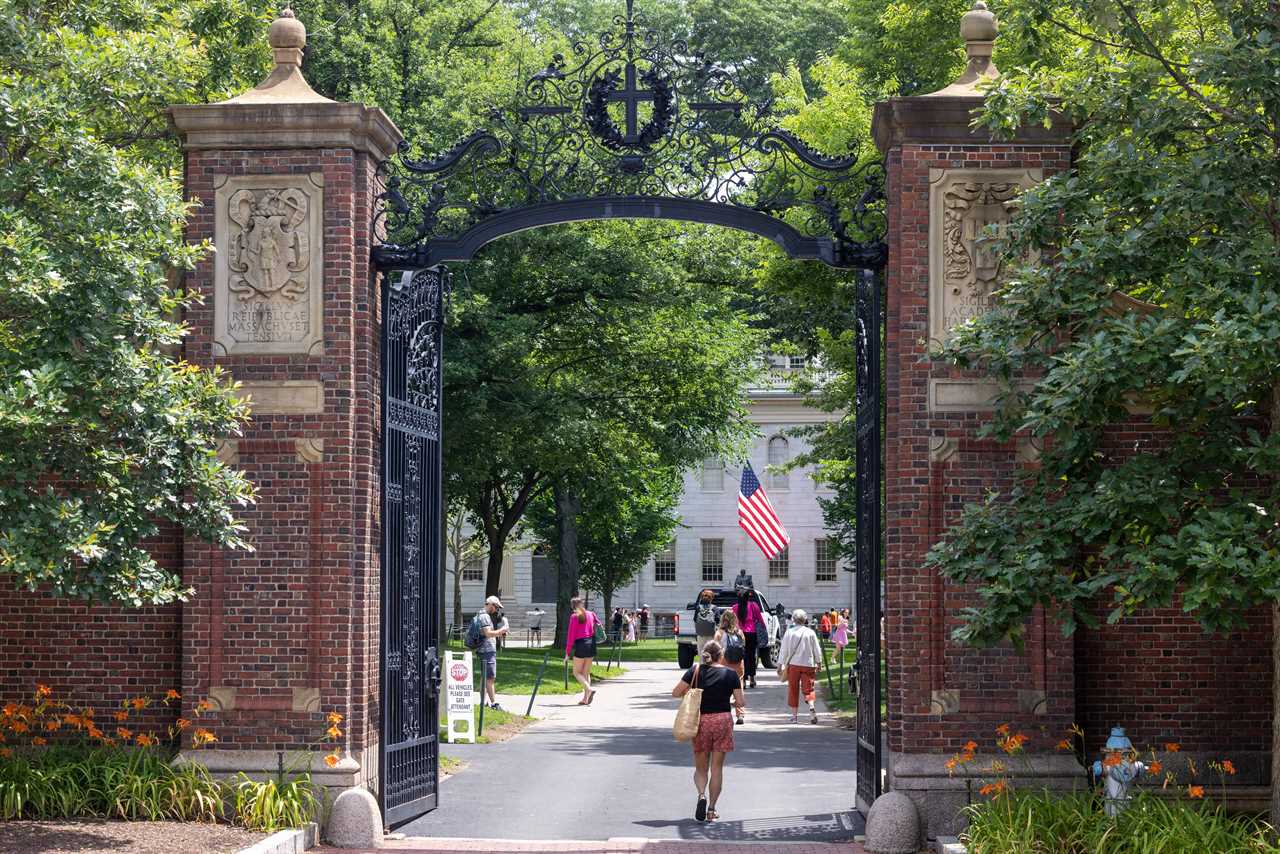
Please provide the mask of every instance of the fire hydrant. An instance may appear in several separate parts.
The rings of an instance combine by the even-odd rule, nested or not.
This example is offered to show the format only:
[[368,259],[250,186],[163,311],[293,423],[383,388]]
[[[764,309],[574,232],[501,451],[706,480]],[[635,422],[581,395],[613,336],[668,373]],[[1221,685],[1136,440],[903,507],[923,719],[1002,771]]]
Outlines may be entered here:
[[1129,788],[1139,775],[1146,770],[1146,764],[1136,760],[1136,753],[1131,742],[1126,735],[1123,727],[1112,727],[1111,734],[1103,748],[1103,759],[1092,763],[1092,773],[1094,778],[1104,782],[1105,788],[1104,808],[1107,815],[1114,817],[1126,808],[1130,799]]

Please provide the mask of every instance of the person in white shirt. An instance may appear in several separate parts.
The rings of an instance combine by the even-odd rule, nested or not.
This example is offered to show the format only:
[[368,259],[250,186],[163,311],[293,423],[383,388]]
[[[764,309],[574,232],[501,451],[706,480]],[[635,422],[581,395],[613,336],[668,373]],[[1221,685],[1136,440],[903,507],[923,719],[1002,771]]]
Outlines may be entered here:
[[822,660],[822,652],[816,633],[808,627],[808,614],[800,609],[796,609],[791,616],[792,625],[783,637],[778,659],[778,677],[788,682],[788,704],[792,710],[791,723],[797,723],[799,700],[802,693],[808,706],[811,724],[819,723],[815,705],[815,677]]

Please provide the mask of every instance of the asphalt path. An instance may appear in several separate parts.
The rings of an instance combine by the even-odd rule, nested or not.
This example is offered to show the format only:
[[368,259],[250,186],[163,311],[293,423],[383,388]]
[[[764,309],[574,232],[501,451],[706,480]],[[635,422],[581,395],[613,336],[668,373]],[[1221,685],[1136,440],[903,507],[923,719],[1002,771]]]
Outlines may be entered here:
[[[840,841],[862,832],[862,820],[853,808],[855,733],[836,727],[832,715],[820,714],[820,724],[790,724],[784,689],[772,671],[761,671],[758,689],[748,689],[746,723],[735,732],[736,750],[728,756],[718,822],[700,824],[692,819],[696,799],[690,746],[672,739],[671,726],[678,702],[669,695],[681,672],[671,663],[628,664],[625,676],[601,683],[592,706],[577,706],[578,695],[540,698],[533,714],[541,719],[509,742],[483,745],[444,745],[443,752],[467,762],[465,769],[441,783],[437,810],[397,830],[408,835],[444,838],[553,839],[602,840],[625,837],[700,839],[730,841]],[[504,708],[523,712],[529,698],[499,696]]]

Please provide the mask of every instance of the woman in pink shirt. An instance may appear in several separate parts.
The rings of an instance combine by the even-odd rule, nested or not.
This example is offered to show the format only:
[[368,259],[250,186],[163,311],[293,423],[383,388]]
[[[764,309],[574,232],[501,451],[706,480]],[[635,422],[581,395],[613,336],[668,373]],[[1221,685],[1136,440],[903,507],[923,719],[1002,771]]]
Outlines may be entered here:
[[583,695],[578,705],[589,705],[593,699],[595,692],[591,687],[591,666],[596,653],[596,627],[600,623],[595,614],[585,608],[584,600],[580,597],[574,597],[571,601],[571,611],[566,638],[565,656],[567,661],[572,656],[574,677],[583,688]]
[[735,607],[739,626],[745,636],[746,644],[744,660],[744,673],[743,686],[756,687],[756,673],[758,657],[757,625],[765,623],[754,591],[749,589],[742,592]]

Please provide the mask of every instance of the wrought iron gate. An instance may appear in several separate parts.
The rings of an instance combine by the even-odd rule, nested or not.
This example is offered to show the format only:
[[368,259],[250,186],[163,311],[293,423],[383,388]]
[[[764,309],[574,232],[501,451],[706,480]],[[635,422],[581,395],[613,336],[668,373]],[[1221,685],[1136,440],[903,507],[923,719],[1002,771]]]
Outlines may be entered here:
[[857,345],[856,388],[856,589],[857,671],[859,686],[857,721],[857,806],[865,812],[881,791],[880,652],[880,581],[882,529],[881,500],[881,375],[880,371],[881,323],[880,281],[874,270],[859,270],[856,286],[856,337]]
[[386,824],[390,827],[418,816],[436,806],[438,778],[438,700],[440,677],[438,606],[442,530],[441,375],[443,297],[448,281],[444,267],[404,272],[384,280],[382,307],[382,491],[381,736],[379,742],[379,790]]
[[879,294],[876,274],[886,263],[883,163],[814,150],[791,131],[772,98],[752,99],[740,68],[719,65],[683,44],[645,29],[628,0],[612,31],[575,43],[522,83],[519,102],[491,109],[484,125],[435,156],[403,143],[399,155],[379,166],[385,185],[375,218],[373,258],[381,270],[414,269],[384,296],[383,705],[381,791],[387,824],[408,820],[435,806],[438,663],[435,625],[440,535],[440,306],[447,277],[441,264],[471,260],[487,243],[527,228],[596,219],[667,219],[731,227],[771,239],[793,260],[814,260],[858,275],[857,536],[859,668],[858,802],[865,810],[880,790],[879,660],[880,462]]

